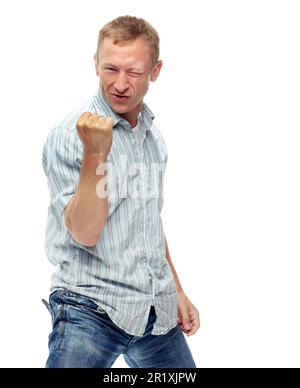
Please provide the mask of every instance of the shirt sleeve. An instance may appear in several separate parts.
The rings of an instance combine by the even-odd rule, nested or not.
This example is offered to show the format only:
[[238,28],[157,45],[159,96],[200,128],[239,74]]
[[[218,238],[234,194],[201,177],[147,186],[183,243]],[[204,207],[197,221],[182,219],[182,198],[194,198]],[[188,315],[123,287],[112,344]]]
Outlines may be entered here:
[[159,150],[162,162],[166,164],[168,159],[168,151],[165,140],[161,131],[156,124],[153,123],[152,127],[152,131],[157,141],[157,145]]
[[48,186],[50,197],[51,209],[59,216],[63,215],[64,209],[75,192],[79,181],[80,171],[82,160],[82,146],[77,134],[74,130],[59,127],[53,129],[49,134],[44,145],[43,152],[42,163],[43,169],[48,179]]

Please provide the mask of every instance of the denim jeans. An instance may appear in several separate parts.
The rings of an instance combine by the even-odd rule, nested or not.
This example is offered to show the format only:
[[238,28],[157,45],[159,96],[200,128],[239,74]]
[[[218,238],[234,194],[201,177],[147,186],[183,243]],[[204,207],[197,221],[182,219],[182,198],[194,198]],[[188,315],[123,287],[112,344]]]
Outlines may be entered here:
[[164,335],[152,335],[151,331],[156,318],[155,309],[151,306],[147,327],[143,336],[134,336],[127,333],[115,325],[104,310],[100,308],[90,298],[66,290],[60,289],[55,291],[50,295],[49,302],[42,300],[51,314],[52,320],[52,331],[49,335],[49,354],[46,364],[46,368],[110,368],[119,355],[123,354],[125,360],[129,367],[136,368],[197,368],[179,324]]

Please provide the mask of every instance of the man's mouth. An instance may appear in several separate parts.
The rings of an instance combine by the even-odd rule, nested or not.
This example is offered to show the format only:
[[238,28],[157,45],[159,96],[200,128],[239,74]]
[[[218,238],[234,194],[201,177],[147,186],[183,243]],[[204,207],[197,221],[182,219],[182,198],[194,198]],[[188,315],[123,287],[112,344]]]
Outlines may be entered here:
[[120,100],[125,100],[129,98],[129,96],[122,95],[112,94],[114,97]]

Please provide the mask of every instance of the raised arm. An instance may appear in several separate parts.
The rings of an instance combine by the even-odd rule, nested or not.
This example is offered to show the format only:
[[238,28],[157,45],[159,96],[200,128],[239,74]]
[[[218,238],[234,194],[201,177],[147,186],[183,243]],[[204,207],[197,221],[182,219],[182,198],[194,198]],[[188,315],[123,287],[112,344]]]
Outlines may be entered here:
[[64,217],[65,223],[70,233],[76,241],[83,245],[90,246],[94,246],[101,232],[107,221],[108,213],[108,197],[103,195],[99,195],[99,192],[96,190],[100,180],[104,179],[106,185],[107,177],[107,172],[104,168],[102,174],[96,174],[97,167],[102,163],[106,163],[108,154],[110,150],[112,142],[112,136],[113,120],[110,118],[104,118],[86,111],[78,120],[76,126],[79,137],[83,144],[84,152],[78,187],[69,202],[64,211]]

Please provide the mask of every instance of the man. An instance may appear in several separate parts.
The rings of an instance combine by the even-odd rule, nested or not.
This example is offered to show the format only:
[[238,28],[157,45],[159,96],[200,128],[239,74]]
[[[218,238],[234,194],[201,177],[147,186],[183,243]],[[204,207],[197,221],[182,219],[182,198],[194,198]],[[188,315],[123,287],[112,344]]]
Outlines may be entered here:
[[189,336],[194,334],[200,326],[198,311],[185,294],[171,260],[160,217],[163,201],[163,176],[167,159],[167,150],[161,133],[153,122],[154,114],[143,101],[150,83],[156,81],[162,67],[162,62],[159,58],[159,36],[147,21],[135,17],[123,16],[112,21],[100,29],[97,50],[94,56],[96,73],[100,81],[94,97],[69,116],[49,133],[43,149],[43,167],[48,179],[51,202],[49,206],[45,249],[51,263],[58,267],[52,278],[49,302],[43,300],[52,315],[53,329],[49,337],[49,356],[46,363],[46,368],[67,367],[110,367],[121,353],[130,367],[148,368],[163,367],[196,367],[183,333]]

